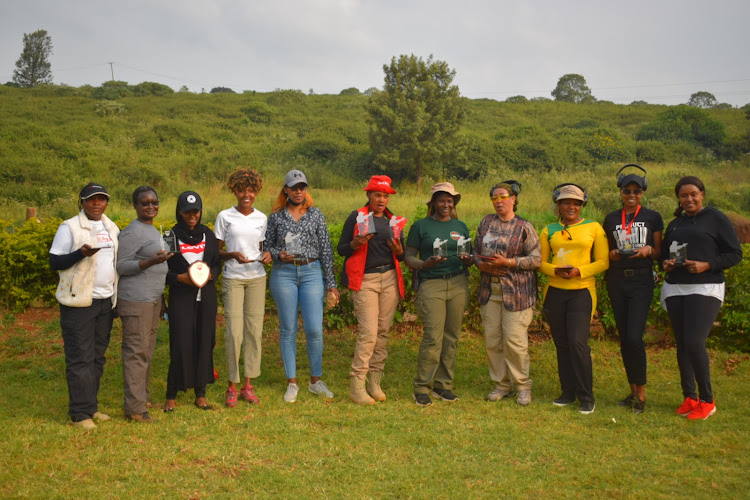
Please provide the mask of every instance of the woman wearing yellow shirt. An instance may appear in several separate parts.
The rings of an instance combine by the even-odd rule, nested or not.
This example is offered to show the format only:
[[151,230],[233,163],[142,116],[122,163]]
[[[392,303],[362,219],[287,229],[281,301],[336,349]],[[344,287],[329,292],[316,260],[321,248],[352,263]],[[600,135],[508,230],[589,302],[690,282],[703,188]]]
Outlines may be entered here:
[[580,217],[581,210],[588,200],[585,190],[578,185],[567,183],[554,187],[553,198],[556,204],[555,211],[560,220],[544,228],[540,236],[542,259],[540,271],[549,277],[545,287],[543,311],[549,324],[557,352],[559,375],[562,393],[552,404],[559,406],[565,406],[579,400],[580,404],[579,413],[588,414],[594,411],[592,363],[588,340],[591,319],[596,306],[595,275],[608,269],[608,244],[604,230],[599,223]]

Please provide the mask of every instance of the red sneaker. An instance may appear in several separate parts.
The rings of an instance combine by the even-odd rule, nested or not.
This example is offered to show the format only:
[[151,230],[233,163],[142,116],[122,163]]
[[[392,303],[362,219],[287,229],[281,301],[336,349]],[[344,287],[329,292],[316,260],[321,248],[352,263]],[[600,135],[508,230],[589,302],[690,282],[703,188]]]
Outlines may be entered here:
[[691,397],[686,397],[682,404],[675,410],[675,414],[682,416],[686,416],[692,412],[698,405],[700,401],[690,398]]
[[707,403],[700,400],[695,409],[687,415],[687,419],[696,420],[698,419],[705,420],[717,412],[715,402]]
[[226,399],[225,404],[229,407],[235,407],[238,402],[238,394],[236,388],[232,386],[227,389],[226,394]]
[[240,393],[242,398],[243,399],[251,404],[259,404],[259,399],[251,385],[248,385],[243,388]]

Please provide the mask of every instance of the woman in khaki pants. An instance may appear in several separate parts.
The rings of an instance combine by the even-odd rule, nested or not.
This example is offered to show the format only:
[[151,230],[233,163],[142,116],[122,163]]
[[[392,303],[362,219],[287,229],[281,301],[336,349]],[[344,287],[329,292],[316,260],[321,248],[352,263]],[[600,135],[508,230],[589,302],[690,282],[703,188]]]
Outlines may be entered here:
[[350,399],[357,404],[370,405],[378,401],[385,401],[386,396],[381,387],[382,374],[387,353],[388,335],[399,300],[404,297],[404,285],[400,262],[403,258],[403,236],[401,232],[405,219],[396,218],[387,207],[391,195],[397,193],[391,186],[391,179],[387,176],[372,176],[364,190],[367,194],[368,202],[361,208],[352,212],[345,222],[337,248],[338,254],[346,257],[341,282],[350,289],[359,326],[359,331],[350,376]]
[[474,242],[474,252],[477,266],[482,273],[478,297],[483,324],[490,376],[496,386],[486,399],[497,402],[512,394],[515,386],[518,392],[516,400],[519,405],[527,406],[531,401],[530,361],[528,351],[528,328],[533,316],[532,309],[537,301],[537,290],[536,269],[541,265],[541,254],[539,238],[531,223],[515,214],[522,185],[516,181],[510,180],[495,185],[490,190],[490,198],[496,213],[485,216],[479,224]]

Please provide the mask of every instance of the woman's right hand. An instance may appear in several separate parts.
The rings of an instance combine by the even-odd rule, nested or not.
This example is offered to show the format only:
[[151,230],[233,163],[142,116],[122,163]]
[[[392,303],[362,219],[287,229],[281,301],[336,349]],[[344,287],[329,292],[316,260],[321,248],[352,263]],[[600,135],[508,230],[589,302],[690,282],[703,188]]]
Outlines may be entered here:
[[665,259],[662,263],[662,268],[663,268],[665,272],[670,272],[674,270],[676,268],[675,263],[675,259]]
[[293,255],[284,250],[279,253],[279,258],[282,262],[287,263],[292,263],[294,259]]
[[446,260],[446,258],[445,257],[437,256],[432,256],[427,259],[423,261],[422,268],[423,269],[428,269],[433,267]]
[[609,260],[612,261],[619,261],[621,260],[621,256],[618,249],[614,249],[609,252]]
[[238,252],[231,252],[230,254],[231,258],[233,258],[239,263],[249,263],[254,261],[250,259],[249,259],[243,254],[241,252],[237,251]]
[[370,233],[365,235],[357,235],[353,237],[351,244],[352,248],[355,250],[359,248],[370,240],[375,234]]
[[195,287],[195,285],[190,278],[188,274],[189,273],[182,273],[177,275],[177,281],[182,284]]
[[94,254],[100,250],[100,248],[94,248],[88,244],[84,244],[80,249],[84,256],[87,257],[93,256]]

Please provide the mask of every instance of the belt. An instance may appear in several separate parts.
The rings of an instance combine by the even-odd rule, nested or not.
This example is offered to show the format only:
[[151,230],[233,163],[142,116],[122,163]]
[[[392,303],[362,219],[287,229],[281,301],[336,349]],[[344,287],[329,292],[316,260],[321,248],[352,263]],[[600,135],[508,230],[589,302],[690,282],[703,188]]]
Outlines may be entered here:
[[490,276],[489,279],[491,283],[501,283],[502,276]]
[[295,259],[291,262],[296,266],[301,266],[309,264],[314,262],[318,260],[317,258],[312,258],[310,259]]
[[424,277],[421,279],[425,280],[440,279],[446,280],[463,274],[465,273],[463,271],[459,271],[454,273],[436,276]]
[[647,268],[637,268],[635,269],[629,269],[617,270],[611,269],[610,271],[617,273],[615,274],[620,274],[621,270],[623,277],[634,277],[641,274],[651,274],[653,269]]
[[385,265],[379,266],[371,268],[365,270],[365,274],[381,273],[381,274],[389,271],[395,269],[395,265],[393,264],[387,264]]

